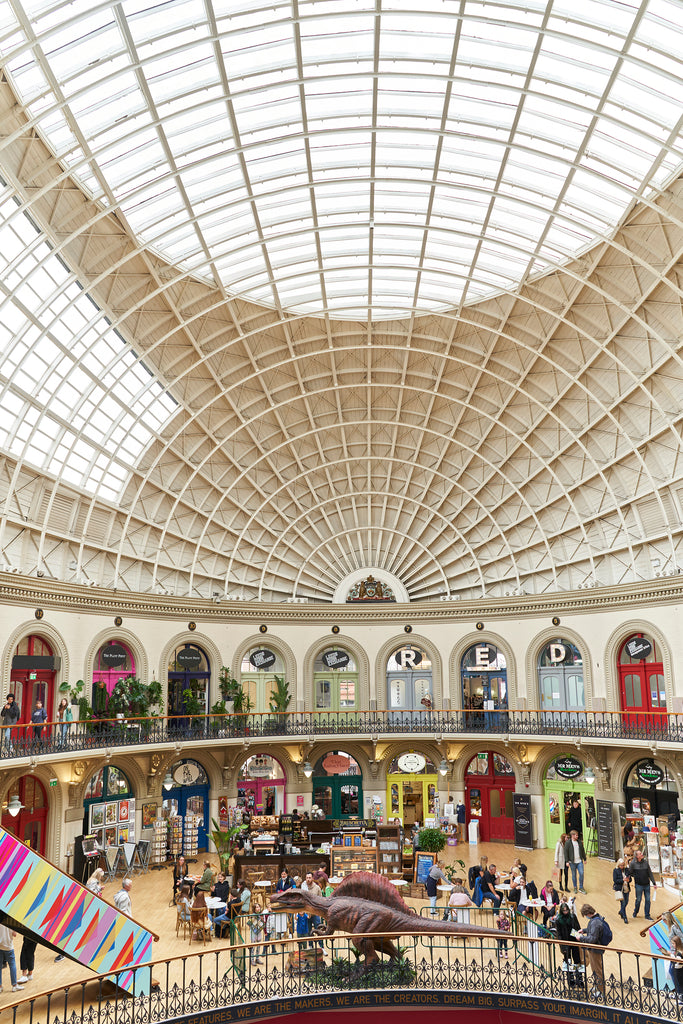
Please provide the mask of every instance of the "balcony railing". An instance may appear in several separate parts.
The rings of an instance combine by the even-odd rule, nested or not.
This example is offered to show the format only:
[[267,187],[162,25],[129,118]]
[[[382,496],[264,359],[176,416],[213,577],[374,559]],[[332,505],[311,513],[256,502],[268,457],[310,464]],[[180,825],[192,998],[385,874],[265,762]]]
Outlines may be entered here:
[[[668,978],[671,959],[617,949],[571,944],[581,952],[577,964],[560,942],[533,936],[507,935],[508,957],[501,956],[497,939],[434,934],[418,936],[393,933],[389,935],[400,951],[400,960],[382,959],[365,971],[357,959],[350,935],[329,937],[263,944],[223,946],[136,968],[149,974],[149,994],[133,997],[112,986],[115,975],[89,979],[3,1007],[4,1019],[18,1024],[48,1021],[52,1024],[150,1024],[173,1020],[204,1021],[248,1020],[313,1009],[403,1006],[482,1007],[531,1012],[552,1016],[635,1024],[656,1019],[681,1022],[683,1008]],[[258,951],[261,963],[253,962]]]
[[504,711],[422,710],[260,713],[168,717],[99,719],[63,724],[52,722],[38,726],[24,724],[0,727],[0,757],[5,759],[33,754],[76,752],[95,747],[123,747],[144,743],[189,742],[249,737],[270,739],[335,735],[398,735],[402,734],[481,735],[500,735],[512,737],[582,737],[601,740],[612,739],[631,741],[666,741],[683,744],[683,714],[638,712],[634,711],[518,710]]

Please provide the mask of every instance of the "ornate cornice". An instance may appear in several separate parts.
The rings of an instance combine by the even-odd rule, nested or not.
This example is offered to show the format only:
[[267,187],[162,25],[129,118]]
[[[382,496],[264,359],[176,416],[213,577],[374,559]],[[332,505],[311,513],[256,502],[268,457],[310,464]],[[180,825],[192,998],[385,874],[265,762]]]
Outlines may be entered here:
[[520,598],[483,598],[475,600],[451,602],[423,602],[411,604],[356,605],[319,603],[301,604],[226,601],[222,603],[199,599],[189,601],[182,598],[164,597],[73,585],[57,581],[22,578],[12,574],[0,573],[0,603],[24,607],[67,610],[73,612],[184,619],[203,622],[368,623],[470,622],[476,620],[534,617],[546,615],[583,614],[616,608],[631,609],[677,603],[683,601],[683,576],[583,591],[557,592]]

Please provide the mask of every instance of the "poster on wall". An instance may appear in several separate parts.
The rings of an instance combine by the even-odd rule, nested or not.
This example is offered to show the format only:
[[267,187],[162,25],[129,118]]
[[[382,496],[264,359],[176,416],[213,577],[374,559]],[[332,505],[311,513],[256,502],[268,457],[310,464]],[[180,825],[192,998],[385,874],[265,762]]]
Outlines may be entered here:
[[104,826],[105,806],[104,804],[93,804],[90,809],[90,828],[92,832],[103,827]]
[[106,805],[105,823],[108,825],[114,824],[118,821],[117,808],[117,804],[113,802]]
[[157,816],[157,812],[158,806],[156,802],[147,802],[142,804],[142,829],[152,827],[153,823]]
[[127,822],[129,819],[129,804],[128,800],[122,800],[118,802],[119,816],[119,821],[123,823]]
[[613,804],[611,801],[597,800],[597,823],[598,845],[598,857],[605,860],[614,861],[615,854],[613,820]]
[[514,832],[514,845],[518,848],[531,850],[533,848],[532,833],[531,802],[530,796],[526,794],[520,794],[514,793],[513,798]]

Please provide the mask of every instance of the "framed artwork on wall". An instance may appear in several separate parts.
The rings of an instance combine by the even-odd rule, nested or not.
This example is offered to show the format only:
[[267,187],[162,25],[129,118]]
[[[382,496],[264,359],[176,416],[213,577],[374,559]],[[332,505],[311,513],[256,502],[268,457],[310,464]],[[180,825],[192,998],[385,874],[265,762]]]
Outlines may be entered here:
[[90,809],[90,825],[91,831],[104,827],[105,809],[105,804],[93,804]]
[[106,805],[105,824],[108,825],[116,824],[118,819],[117,816],[117,803],[113,802]]
[[122,800],[118,802],[118,818],[119,822],[126,823],[129,819],[129,802],[126,800]]

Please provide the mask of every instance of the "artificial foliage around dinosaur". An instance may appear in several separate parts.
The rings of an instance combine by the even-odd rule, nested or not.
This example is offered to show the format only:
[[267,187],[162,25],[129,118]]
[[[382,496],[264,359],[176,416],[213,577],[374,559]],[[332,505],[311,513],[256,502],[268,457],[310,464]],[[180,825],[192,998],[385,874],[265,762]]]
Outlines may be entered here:
[[399,946],[399,955],[397,959],[386,962],[378,960],[372,962],[359,978],[356,964],[344,957],[335,956],[331,963],[316,971],[316,983],[338,989],[355,988],[385,988],[410,987],[414,984],[416,977],[415,967],[405,958]]

